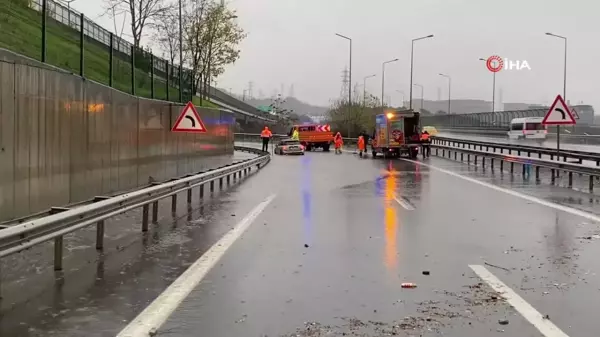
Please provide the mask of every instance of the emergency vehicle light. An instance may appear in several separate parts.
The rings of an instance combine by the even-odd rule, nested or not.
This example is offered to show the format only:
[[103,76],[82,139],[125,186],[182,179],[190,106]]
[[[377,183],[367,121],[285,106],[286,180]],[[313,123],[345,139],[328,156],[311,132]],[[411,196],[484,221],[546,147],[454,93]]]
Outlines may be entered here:
[[392,113],[387,113],[387,117],[388,119],[392,119],[394,116],[394,114]]

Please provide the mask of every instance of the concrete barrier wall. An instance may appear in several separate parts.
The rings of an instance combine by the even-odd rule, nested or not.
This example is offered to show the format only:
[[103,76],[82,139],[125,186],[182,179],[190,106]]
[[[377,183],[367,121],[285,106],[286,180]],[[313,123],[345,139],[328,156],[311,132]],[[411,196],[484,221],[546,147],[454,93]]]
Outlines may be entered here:
[[67,73],[31,64],[31,60],[20,62],[9,57],[1,57],[0,64],[0,221],[10,219],[46,209],[52,206],[69,204],[98,196],[135,188],[148,183],[149,177],[159,180],[196,172],[209,168],[212,157],[233,154],[233,130],[236,121],[231,113],[214,109],[197,108],[209,132],[202,134],[173,133],[169,130],[183,107],[169,102],[138,98]]

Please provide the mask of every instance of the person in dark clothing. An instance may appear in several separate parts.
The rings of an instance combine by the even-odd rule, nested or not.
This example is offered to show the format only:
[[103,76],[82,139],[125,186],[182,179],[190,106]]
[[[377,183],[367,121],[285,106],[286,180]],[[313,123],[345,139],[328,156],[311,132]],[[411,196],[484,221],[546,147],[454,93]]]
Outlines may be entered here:
[[365,146],[365,154],[366,152],[368,147],[370,136],[366,131],[362,131],[360,135],[361,136],[363,137]]
[[422,146],[422,152],[423,158],[426,158],[430,156],[430,144],[431,142],[429,133],[426,131],[424,131],[421,135],[420,139]]

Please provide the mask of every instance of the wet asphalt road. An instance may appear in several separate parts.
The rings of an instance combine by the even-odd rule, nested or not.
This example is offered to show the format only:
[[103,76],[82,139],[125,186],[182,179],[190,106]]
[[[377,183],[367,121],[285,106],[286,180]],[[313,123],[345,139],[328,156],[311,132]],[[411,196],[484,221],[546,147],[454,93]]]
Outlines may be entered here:
[[[51,243],[39,245],[25,252],[1,259],[0,273],[2,298],[1,305],[0,336],[82,336],[82,331],[86,331],[85,336],[114,336],[122,326],[136,315],[141,305],[152,299],[174,280],[203,250],[224,233],[225,229],[220,226],[205,227],[200,224],[228,215],[228,206],[232,203],[227,194],[216,194],[215,198],[206,198],[200,203],[198,189],[193,189],[193,204],[187,205],[185,194],[179,194],[178,213],[171,214],[170,197],[159,203],[158,223],[151,226],[151,230],[144,235],[141,231],[141,209],[125,213],[105,222],[105,248],[101,254],[95,250],[95,227],[91,226],[64,237],[64,271],[54,272],[52,267],[53,247]],[[206,158],[206,165],[216,167],[256,156],[250,153],[236,152],[231,156]],[[226,221],[219,221],[226,227]],[[208,187],[204,190],[208,197]]]
[[[163,326],[158,336],[343,336],[382,336],[395,334],[399,336],[542,336],[535,328],[496,294],[472,272],[468,265],[489,263],[506,269],[487,266],[489,270],[570,336],[597,336],[594,311],[600,297],[597,274],[600,239],[599,223],[458,178],[434,168],[442,169],[548,201],[594,213],[599,213],[597,197],[581,192],[485,172],[481,168],[439,158],[429,158],[422,163],[403,160],[359,159],[355,155],[314,152],[301,157],[277,157],[256,175],[200,204],[195,193],[191,213],[183,199],[177,215],[171,216],[167,199],[159,223],[145,236],[139,232],[139,213],[128,214],[114,223],[110,249],[99,257],[94,250],[72,248],[85,263],[66,271],[62,281],[53,282],[54,275],[47,267],[37,278],[45,275],[46,289],[39,297],[5,312],[0,323],[0,336],[114,336],[195,260],[262,200],[273,193],[277,196]],[[401,282],[416,282],[416,289],[401,289]],[[508,318],[508,326],[497,323]],[[31,280],[25,279],[21,283],[31,285]],[[23,289],[20,283],[11,289]]]
[[[360,159],[350,154],[338,155],[315,152],[302,157],[278,157],[240,191],[239,200],[256,203],[276,192],[275,199],[159,331],[160,336],[340,336],[344,335],[377,336],[389,335],[410,336],[542,336],[537,330],[503,301],[469,269],[468,265],[489,263],[509,270],[493,267],[487,268],[570,336],[595,336],[594,301],[599,299],[600,290],[597,284],[598,224],[574,215],[481,186],[413,162]],[[579,192],[495,177],[459,163],[431,157],[427,164],[498,185],[517,189],[529,195],[567,205]],[[417,289],[401,289],[401,282],[416,282]],[[503,319],[509,319],[509,325],[498,324]],[[591,209],[597,201],[592,200],[587,206]]]

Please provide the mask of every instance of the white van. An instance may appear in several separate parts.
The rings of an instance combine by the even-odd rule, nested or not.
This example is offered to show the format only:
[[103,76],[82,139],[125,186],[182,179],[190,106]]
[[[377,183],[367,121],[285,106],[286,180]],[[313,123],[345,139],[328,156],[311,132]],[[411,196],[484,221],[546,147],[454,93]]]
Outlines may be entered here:
[[511,121],[510,125],[510,129],[507,133],[510,139],[545,139],[547,135],[547,129],[542,123],[543,117],[529,117],[527,118],[516,118]]

